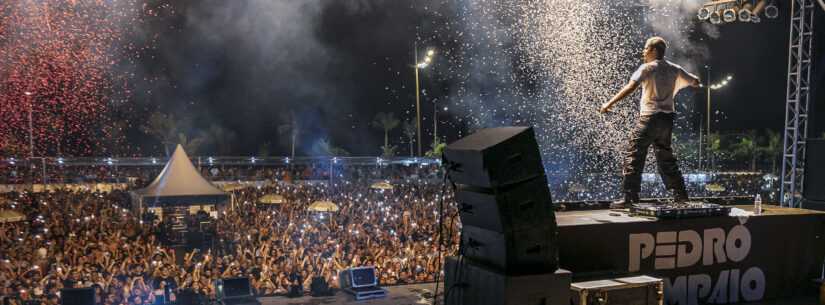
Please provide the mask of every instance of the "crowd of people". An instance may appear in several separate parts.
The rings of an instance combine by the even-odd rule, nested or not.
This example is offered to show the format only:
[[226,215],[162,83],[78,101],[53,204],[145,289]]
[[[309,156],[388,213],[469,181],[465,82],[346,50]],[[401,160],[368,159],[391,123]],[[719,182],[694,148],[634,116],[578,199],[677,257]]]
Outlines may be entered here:
[[[224,173],[253,175],[260,183],[232,190],[233,203],[221,206],[212,224],[215,229],[211,242],[197,250],[169,244],[163,237],[164,222],[147,220],[146,215],[132,209],[128,192],[117,190],[107,193],[88,191],[15,192],[0,194],[0,210],[18,211],[26,217],[23,221],[0,223],[0,299],[3,305],[58,304],[61,288],[94,287],[99,304],[113,305],[162,303],[174,300],[185,293],[209,299],[215,297],[214,280],[228,277],[249,277],[254,294],[262,296],[308,292],[313,281],[320,278],[333,287],[338,286],[338,271],[355,266],[376,266],[380,283],[388,285],[434,281],[440,271],[439,242],[443,234],[445,255],[457,252],[459,224],[451,188],[442,186],[438,165],[366,166],[311,166],[246,168],[202,167],[202,175],[214,178]],[[771,180],[755,174],[720,174],[712,177],[687,177],[692,195],[707,194],[709,183],[730,191],[753,192]],[[554,189],[554,201],[560,201],[558,193],[589,195],[588,186],[551,182]],[[131,171],[133,189],[149,184],[153,171]],[[315,201],[332,201],[339,209],[333,212],[310,211],[308,207]],[[260,198],[271,193],[285,199],[277,204],[260,203]],[[373,187],[377,177],[383,177],[393,187],[389,189]],[[442,231],[439,226],[441,202],[447,215]],[[657,181],[647,181],[655,196]],[[581,180],[593,184],[597,176]]]
[[[157,234],[162,223],[145,222],[133,212],[126,192],[116,191],[109,193],[81,192],[7,193],[0,201],[0,209],[20,211],[26,216],[24,221],[0,224],[0,294],[4,304],[58,304],[60,288],[94,287],[99,304],[147,304],[173,300],[183,293],[193,293],[204,298],[215,298],[214,280],[227,277],[250,277],[253,290],[257,295],[281,295],[297,289],[302,293],[308,291],[312,280],[320,276],[333,287],[338,285],[337,272],[351,266],[376,266],[382,284],[397,284],[434,281],[436,273],[440,272],[438,256],[439,227],[438,203],[443,200],[451,219],[456,219],[451,192],[443,189],[441,184],[400,179],[393,182],[393,189],[374,189],[363,179],[329,185],[324,183],[275,183],[261,187],[250,187],[234,191],[235,204],[222,207],[215,222],[217,233],[211,247],[187,251],[162,243]],[[456,252],[458,220],[445,225],[446,252]],[[313,212],[306,208],[315,200],[332,200],[340,209],[335,212]],[[286,198],[282,204],[259,204],[258,199],[265,194],[277,194]]]

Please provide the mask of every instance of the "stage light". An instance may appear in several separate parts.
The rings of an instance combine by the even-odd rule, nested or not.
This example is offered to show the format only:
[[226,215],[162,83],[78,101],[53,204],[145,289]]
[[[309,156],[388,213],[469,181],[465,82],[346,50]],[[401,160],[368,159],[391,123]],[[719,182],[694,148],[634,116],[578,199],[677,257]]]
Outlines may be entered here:
[[430,49],[429,51],[428,49],[427,55],[428,57],[432,57],[435,53],[436,52],[432,49]]
[[722,15],[722,19],[727,23],[733,22],[737,20],[737,12],[735,8],[729,8],[724,10]]
[[711,15],[711,13],[715,10],[715,6],[703,6],[698,12],[697,16],[699,20],[704,21],[709,19]]
[[765,8],[765,16],[768,18],[773,19],[778,18],[779,13],[779,9],[775,1],[771,1]]
[[716,11],[712,12],[709,18],[709,21],[713,24],[718,24],[722,23],[722,17],[720,12],[719,11]]
[[750,3],[744,3],[738,12],[738,20],[741,22],[750,22],[753,14],[752,13],[752,4]]

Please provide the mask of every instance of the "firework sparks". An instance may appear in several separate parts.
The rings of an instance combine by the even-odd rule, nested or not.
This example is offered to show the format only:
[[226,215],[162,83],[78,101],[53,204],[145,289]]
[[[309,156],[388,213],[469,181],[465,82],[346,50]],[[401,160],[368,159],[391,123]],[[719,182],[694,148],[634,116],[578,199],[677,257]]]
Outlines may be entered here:
[[[497,1],[467,0],[456,3],[462,17],[451,23],[445,28],[456,29],[452,36],[458,42],[458,50],[452,53],[451,64],[456,67],[444,73],[443,78],[458,80],[459,86],[453,90],[451,99],[457,104],[451,109],[473,128],[507,125],[535,125],[549,176],[561,176],[562,183],[577,182],[591,189],[616,189],[623,148],[638,115],[638,93],[624,101],[609,114],[599,115],[598,106],[610,99],[629,79],[631,74],[641,63],[641,50],[645,39],[651,35],[664,35],[678,47],[686,45],[682,33],[693,30],[692,26],[681,19],[679,2],[660,0],[650,7],[623,5],[610,1],[543,0],[539,1]],[[599,175],[613,178],[591,181],[586,175]],[[677,20],[669,25],[662,20]]]
[[125,34],[131,29],[130,25],[140,20],[134,16],[147,16],[136,3],[104,1],[3,1],[0,5],[0,88],[0,121],[4,122],[0,129],[0,153],[8,155],[28,155],[29,126],[30,114],[33,129],[34,155],[80,155],[89,154],[101,147],[101,143],[117,134],[116,129],[110,126],[109,111],[115,99],[128,95],[127,86],[130,74],[116,68],[123,60],[135,55],[140,49],[124,41]]

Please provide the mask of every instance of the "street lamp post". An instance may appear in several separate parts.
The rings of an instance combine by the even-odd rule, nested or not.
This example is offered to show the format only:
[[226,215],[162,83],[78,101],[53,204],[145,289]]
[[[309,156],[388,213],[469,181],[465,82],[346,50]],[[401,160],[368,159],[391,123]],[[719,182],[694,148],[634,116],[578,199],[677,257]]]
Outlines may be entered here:
[[25,91],[24,94],[28,100],[28,113],[29,141],[30,155],[28,159],[29,173],[31,185],[31,191],[34,192],[34,185],[35,181],[34,172],[34,162],[33,133],[33,101],[32,97],[33,93],[29,91]]
[[438,122],[437,115],[437,111],[438,107],[436,101],[437,103],[437,99],[433,99],[433,107],[434,111],[433,116],[433,149],[435,149],[437,142],[438,144],[437,129],[437,120]]
[[[710,141],[711,111],[711,90],[718,90],[728,85],[731,80],[732,82],[733,76],[729,75],[720,82],[714,84],[710,84],[710,69],[708,66],[707,78],[706,83],[708,83],[706,94],[706,134],[707,148],[706,152],[708,155],[708,167],[711,164],[709,150],[711,145]],[[702,145],[701,140],[701,126],[700,129],[700,150]],[[700,161],[701,159],[701,151],[700,153]]]
[[417,148],[418,156],[422,156],[421,126],[420,96],[419,70],[427,67],[430,63],[435,52],[431,49],[427,51],[426,55],[427,54],[422,62],[418,62],[417,49],[417,41],[414,44],[414,62],[415,78],[416,100],[416,116],[417,138]]
[[28,99],[28,118],[30,153],[30,159],[34,157],[33,142],[33,102],[32,97],[33,93],[28,91],[24,92]]

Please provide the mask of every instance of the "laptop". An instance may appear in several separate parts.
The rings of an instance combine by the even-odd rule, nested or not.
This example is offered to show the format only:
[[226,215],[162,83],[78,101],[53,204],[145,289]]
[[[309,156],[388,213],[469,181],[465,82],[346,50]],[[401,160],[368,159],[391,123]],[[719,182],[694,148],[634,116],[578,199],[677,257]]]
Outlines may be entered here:
[[253,295],[249,279],[244,277],[238,278],[228,278],[216,280],[215,284],[216,286],[216,294],[219,302],[225,305],[235,305],[256,304],[260,304],[257,299]]
[[387,293],[386,289],[379,287],[375,269],[372,265],[365,267],[357,267],[344,270],[339,273],[339,277],[340,285],[343,290],[353,295],[356,300],[362,300],[380,298],[386,297]]

